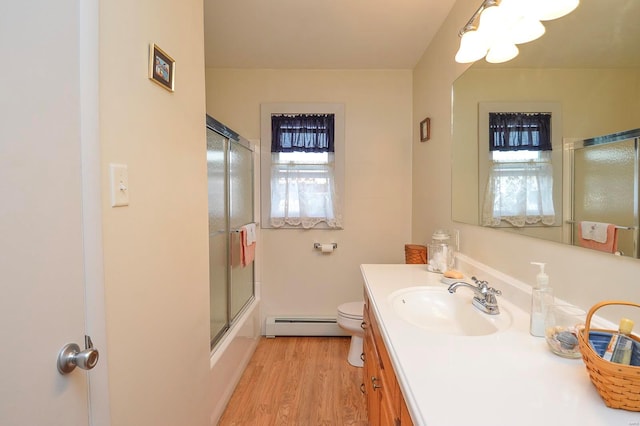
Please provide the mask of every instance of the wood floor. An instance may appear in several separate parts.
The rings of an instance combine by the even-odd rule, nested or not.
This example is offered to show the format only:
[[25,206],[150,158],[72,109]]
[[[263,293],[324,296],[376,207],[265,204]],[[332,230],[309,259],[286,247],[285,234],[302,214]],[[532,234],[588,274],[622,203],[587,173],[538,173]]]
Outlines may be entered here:
[[359,389],[362,382],[362,368],[352,367],[347,360],[350,337],[277,337],[273,339],[262,338],[218,425],[275,425],[306,426],[367,425],[365,398]]

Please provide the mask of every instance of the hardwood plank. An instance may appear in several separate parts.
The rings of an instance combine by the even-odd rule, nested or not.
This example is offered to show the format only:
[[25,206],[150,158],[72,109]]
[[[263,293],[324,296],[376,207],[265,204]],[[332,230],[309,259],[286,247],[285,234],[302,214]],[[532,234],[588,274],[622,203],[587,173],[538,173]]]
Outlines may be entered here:
[[343,425],[364,426],[368,424],[367,419],[365,398],[359,389],[362,382],[362,369],[348,365],[347,357],[350,341],[350,337],[278,337],[274,339],[262,338],[233,395],[219,423],[222,426],[251,425],[305,425]]

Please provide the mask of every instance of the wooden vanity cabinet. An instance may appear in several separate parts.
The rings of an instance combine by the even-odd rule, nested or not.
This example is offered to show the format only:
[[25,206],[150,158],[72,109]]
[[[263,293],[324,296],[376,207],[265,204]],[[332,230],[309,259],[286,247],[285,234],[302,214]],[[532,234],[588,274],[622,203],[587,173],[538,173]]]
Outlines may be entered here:
[[369,426],[386,426],[395,425],[412,426],[413,424],[394,372],[391,361],[381,336],[375,315],[370,308],[370,301],[365,294],[365,303],[363,315],[364,341],[364,365],[363,369],[364,387],[367,404]]

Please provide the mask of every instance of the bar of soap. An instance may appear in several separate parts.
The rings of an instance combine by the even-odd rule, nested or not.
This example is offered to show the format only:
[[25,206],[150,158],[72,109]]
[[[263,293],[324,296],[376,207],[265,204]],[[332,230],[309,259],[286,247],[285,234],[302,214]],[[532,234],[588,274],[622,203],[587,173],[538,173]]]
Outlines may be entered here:
[[463,278],[463,274],[460,272],[456,270],[448,270],[442,275],[447,278],[461,279]]

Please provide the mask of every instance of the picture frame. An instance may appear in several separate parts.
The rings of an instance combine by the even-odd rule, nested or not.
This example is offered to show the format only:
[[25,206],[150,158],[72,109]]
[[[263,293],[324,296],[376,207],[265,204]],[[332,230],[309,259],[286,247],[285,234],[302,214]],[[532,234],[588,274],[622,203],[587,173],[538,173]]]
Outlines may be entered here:
[[425,142],[429,140],[430,138],[430,118],[428,117],[426,118],[420,122],[420,140],[421,142]]
[[155,44],[151,43],[149,50],[149,78],[154,82],[172,93],[175,89],[175,60],[163,50]]

